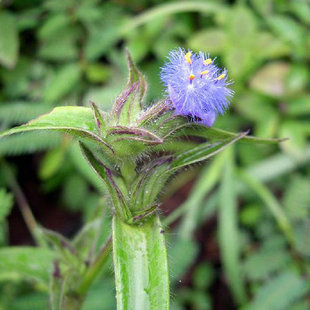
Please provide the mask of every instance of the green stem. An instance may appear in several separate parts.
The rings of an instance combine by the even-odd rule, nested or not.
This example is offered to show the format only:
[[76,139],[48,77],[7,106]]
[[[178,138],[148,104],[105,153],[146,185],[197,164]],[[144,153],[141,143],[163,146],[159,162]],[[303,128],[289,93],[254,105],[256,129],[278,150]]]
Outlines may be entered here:
[[82,307],[84,299],[84,296],[83,296],[72,294],[73,295],[68,295],[64,297],[64,301],[61,310],[80,310]]
[[209,2],[193,1],[184,1],[180,2],[177,2],[165,4],[156,7],[151,9],[146,12],[141,14],[134,18],[129,22],[122,26],[120,30],[120,34],[122,35],[126,34],[130,32],[135,28],[139,26],[147,23],[157,18],[161,18],[164,16],[170,15],[183,12],[188,12],[190,11],[202,13],[211,13],[222,12],[226,7],[223,5]]
[[169,278],[168,271],[167,254],[162,227],[157,215],[153,215],[143,222],[138,225],[130,225],[125,223],[118,217],[114,217],[113,222],[113,250],[115,277],[117,300],[117,310],[123,310],[131,309],[140,310],[151,310],[156,309],[165,310],[169,310]]
[[92,284],[98,274],[107,260],[109,256],[109,254],[112,248],[112,237],[110,236],[109,238],[100,250],[98,255],[96,259],[89,267],[80,285],[79,286],[76,290],[77,294],[82,295],[82,296],[86,294],[89,288]]
[[14,176],[12,172],[10,167],[3,161],[2,163],[3,165],[3,170],[8,183],[15,196],[17,203],[18,206],[25,222],[33,238],[36,242],[39,245],[43,245],[45,247],[46,243],[41,236],[40,231],[39,225],[37,223],[34,217],[29,204],[24,194]]

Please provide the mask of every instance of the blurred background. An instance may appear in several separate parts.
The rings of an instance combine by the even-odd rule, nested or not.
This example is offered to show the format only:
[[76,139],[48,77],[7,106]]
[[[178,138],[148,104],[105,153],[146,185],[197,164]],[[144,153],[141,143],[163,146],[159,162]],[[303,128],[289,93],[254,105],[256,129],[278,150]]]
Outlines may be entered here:
[[[236,132],[249,129],[252,134],[264,138],[287,137],[291,139],[279,145],[256,145],[239,143],[228,151],[197,167],[184,171],[174,178],[163,194],[162,216],[165,225],[171,273],[172,296],[172,309],[202,310],[207,309],[285,309],[302,310],[310,309],[310,170],[309,166],[310,156],[310,2],[306,0],[220,0],[214,1],[114,0],[109,1],[89,0],[1,0],[0,5],[0,131],[21,124],[51,110],[54,106],[69,105],[87,105],[90,99],[107,111],[126,83],[127,75],[124,48],[128,46],[134,60],[145,74],[149,83],[147,101],[152,102],[162,97],[163,90],[158,73],[169,51],[179,46],[209,53],[212,58],[216,57],[218,64],[227,68],[235,92],[230,111],[216,121],[215,127]],[[27,211],[29,206],[39,224],[72,238],[83,224],[106,208],[102,187],[82,157],[75,142],[65,136],[40,133],[27,133],[0,140],[0,247],[34,245],[31,233],[32,216]],[[30,277],[27,270],[15,275],[14,267],[0,257],[0,308],[6,310],[47,309],[47,287]],[[89,293],[83,310],[115,309],[112,260],[99,277]],[[110,213],[106,211],[103,235],[109,232]]]

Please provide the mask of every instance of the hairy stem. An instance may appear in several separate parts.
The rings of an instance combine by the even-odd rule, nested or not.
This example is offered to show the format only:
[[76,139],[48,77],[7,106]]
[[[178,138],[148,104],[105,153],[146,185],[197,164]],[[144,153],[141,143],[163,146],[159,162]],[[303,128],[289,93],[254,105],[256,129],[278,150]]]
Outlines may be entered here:
[[10,167],[4,162],[3,163],[3,170],[5,174],[5,176],[10,187],[15,196],[17,204],[19,208],[25,222],[33,238],[38,245],[45,245],[45,243],[41,237],[40,236],[39,230],[39,226],[36,221],[32,212],[29,204],[25,196],[12,172]]
[[117,310],[136,309],[150,310],[154,309],[169,310],[169,281],[167,255],[162,226],[157,215],[152,215],[144,221],[137,225],[129,225],[116,216],[113,218],[113,250],[115,277],[117,300]]
[[98,255],[94,262],[90,265],[85,275],[83,280],[79,286],[76,291],[79,295],[84,295],[92,284],[96,277],[107,260],[110,252],[111,252],[112,248],[112,237],[110,236],[106,242],[102,247],[100,250]]

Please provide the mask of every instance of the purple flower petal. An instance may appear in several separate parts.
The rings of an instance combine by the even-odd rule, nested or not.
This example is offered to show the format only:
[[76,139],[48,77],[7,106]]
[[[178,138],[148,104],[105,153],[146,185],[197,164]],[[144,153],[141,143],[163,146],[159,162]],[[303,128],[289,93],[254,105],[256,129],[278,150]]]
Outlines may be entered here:
[[200,119],[202,123],[208,126],[212,126],[218,114],[223,114],[230,104],[229,100],[234,92],[227,87],[230,83],[227,79],[227,74],[226,70],[221,70],[214,64],[214,60],[210,59],[208,55],[202,52],[195,54],[190,51],[187,52],[183,49],[179,48],[170,52],[168,57],[169,61],[161,68],[161,78],[166,88],[166,92],[170,99],[177,115],[181,115],[190,116],[194,119]]

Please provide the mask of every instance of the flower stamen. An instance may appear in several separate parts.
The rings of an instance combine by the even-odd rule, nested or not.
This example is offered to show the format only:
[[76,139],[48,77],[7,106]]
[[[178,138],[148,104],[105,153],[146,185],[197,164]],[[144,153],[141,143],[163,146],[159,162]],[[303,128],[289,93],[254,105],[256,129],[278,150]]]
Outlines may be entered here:
[[202,78],[202,76],[208,74],[209,72],[209,70],[205,70],[201,72],[200,78]]
[[194,74],[190,74],[189,78],[190,82],[191,85],[192,83],[192,82],[195,77],[195,75]]
[[185,56],[185,60],[190,64],[192,64],[192,60],[191,59],[192,53],[191,52],[187,52]]
[[204,62],[204,65],[208,65],[212,63],[212,59],[210,58],[209,57],[208,59],[204,60],[203,64]]
[[221,80],[225,78],[226,74],[222,74],[218,76],[217,80]]

